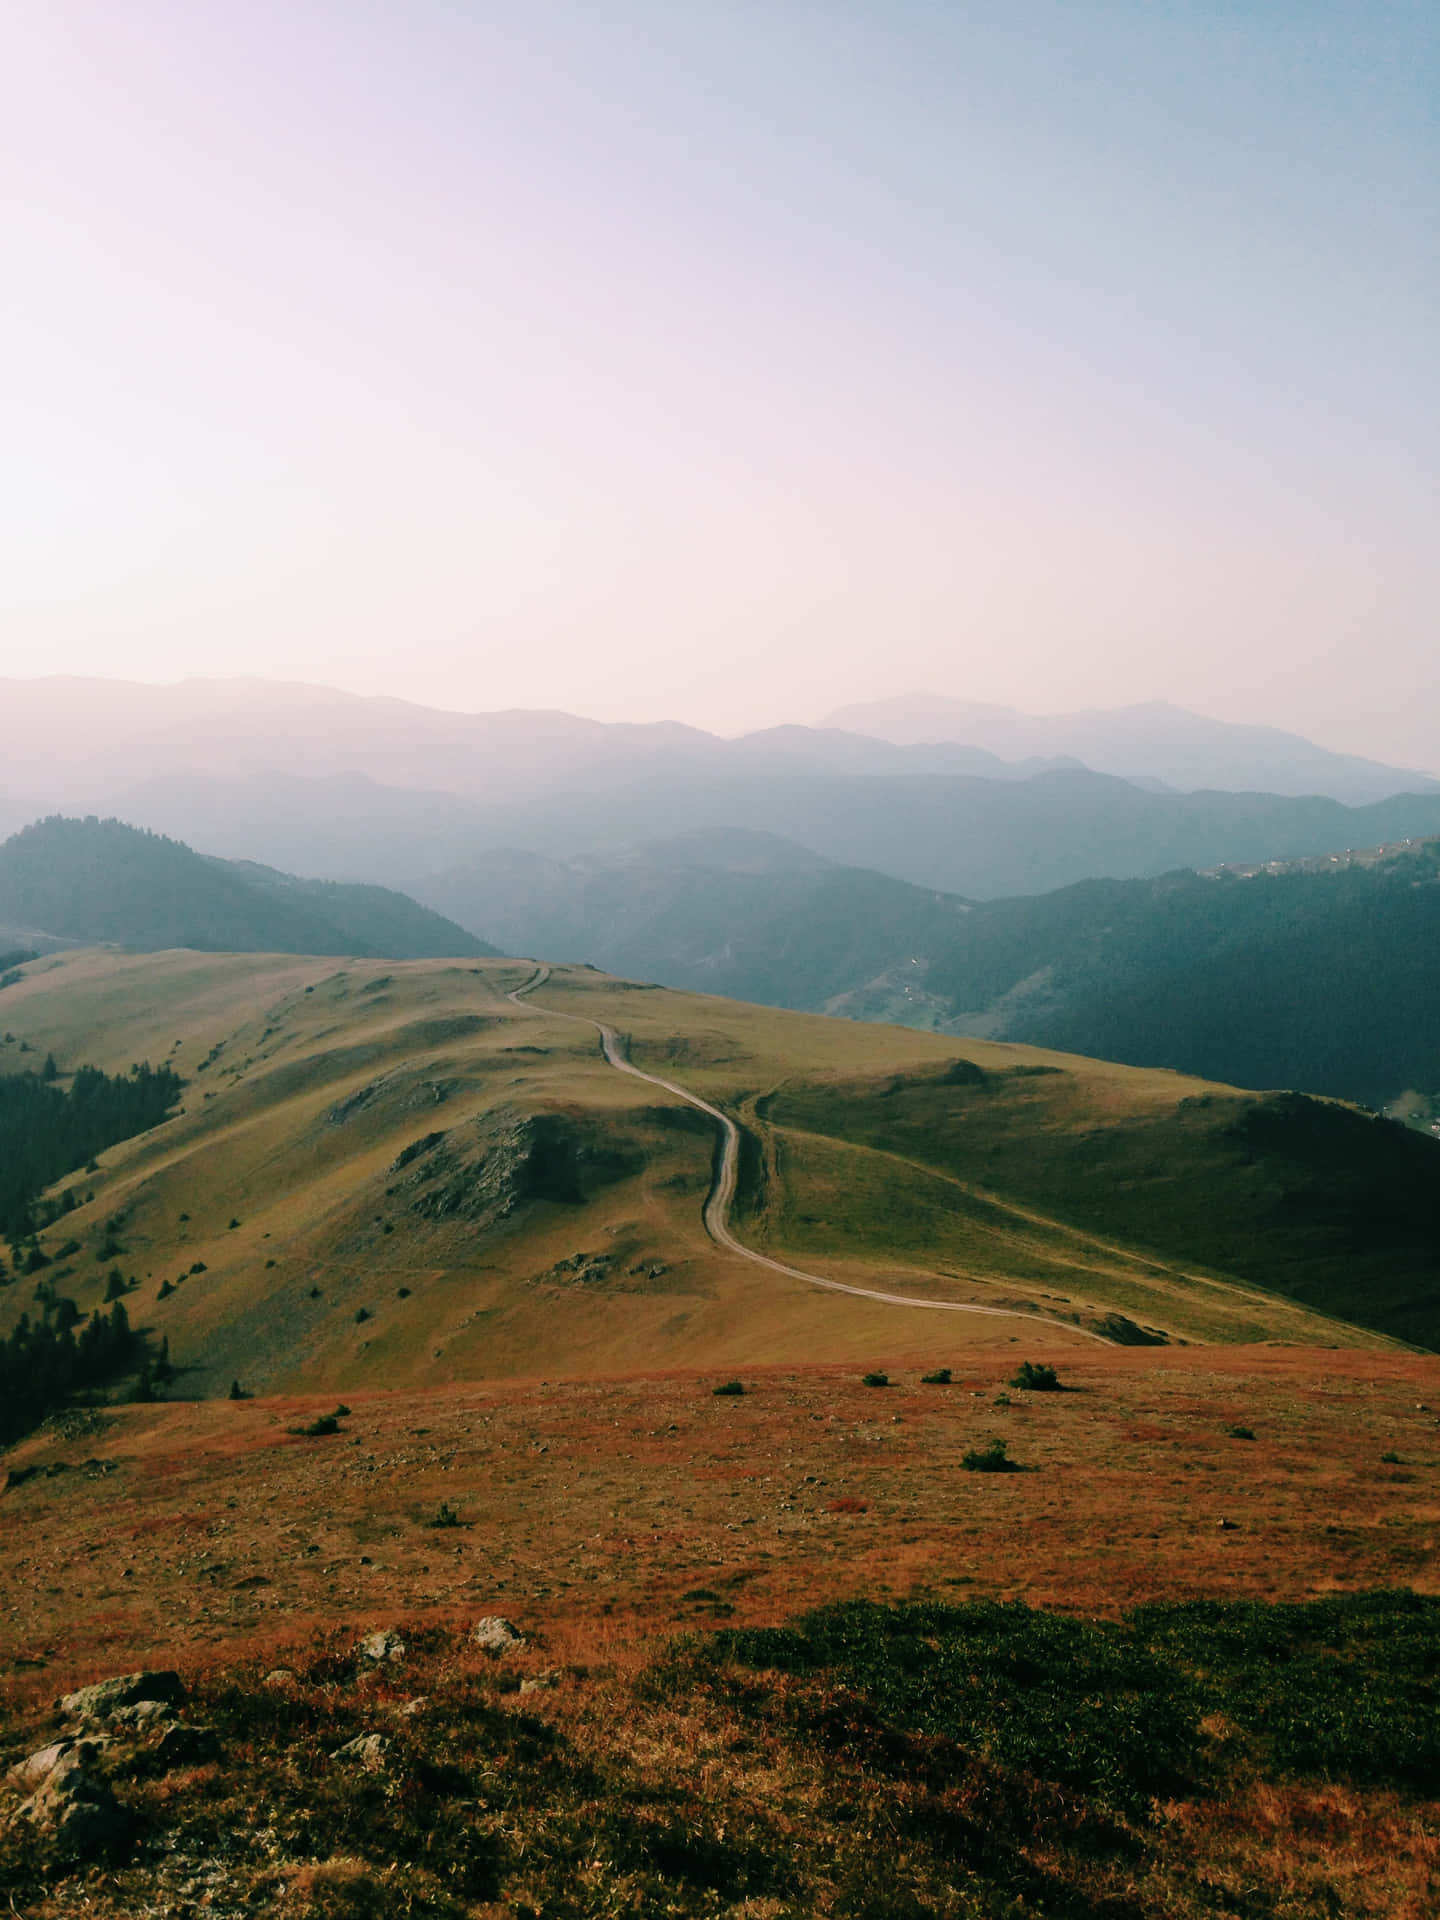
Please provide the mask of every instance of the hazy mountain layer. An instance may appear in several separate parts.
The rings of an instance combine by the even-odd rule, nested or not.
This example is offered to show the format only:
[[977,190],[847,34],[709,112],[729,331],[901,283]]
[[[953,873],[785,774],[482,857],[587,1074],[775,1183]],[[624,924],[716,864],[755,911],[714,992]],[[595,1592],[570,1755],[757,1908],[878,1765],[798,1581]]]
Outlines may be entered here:
[[844,865],[865,867],[926,887],[979,898],[1039,893],[1095,876],[1132,877],[1224,863],[1257,863],[1440,833],[1440,793],[1401,796],[1358,809],[1331,800],[1254,794],[1151,792],[1114,777],[1065,768],[1014,781],[966,776],[764,772],[758,769],[700,777],[660,772],[622,787],[487,807],[447,794],[379,786],[359,776],[226,780],[180,775],[132,793],[122,816],[220,855],[340,878],[374,880],[415,892],[420,881],[503,847],[564,859],[590,852],[612,853],[664,834],[736,827],[779,834]]
[[1033,1042],[1144,1065],[1168,1065],[1234,1083],[1302,1088],[1381,1104],[1406,1088],[1440,1088],[1440,841],[1371,863],[1251,875],[1175,872],[1150,881],[1093,881],[1035,898],[975,903],[870,872],[823,863],[807,850],[770,837],[730,833],[647,844],[625,854],[560,861],[515,851],[487,855],[424,886],[428,902],[515,950],[770,1004]]
[[[679,723],[606,724],[559,712],[454,713],[393,699],[364,698],[329,688],[257,680],[189,681],[169,687],[58,677],[38,680],[0,680],[0,761],[9,793],[34,796],[49,810],[114,812],[136,818],[132,790],[184,774],[230,781],[285,773],[313,778],[361,774],[386,785],[440,792],[489,805],[525,803],[565,794],[614,792],[640,782],[829,776],[1021,778],[1068,763],[1175,788],[1323,795],[1355,804],[1440,785],[1426,775],[1328,751],[1277,729],[1232,726],[1160,704],[1048,719],[923,695],[846,710],[826,727],[780,726],[730,740]],[[146,821],[191,836],[191,822],[145,814]]]
[[113,820],[55,818],[30,826],[0,846],[0,921],[82,943],[108,943],[146,951],[182,947],[212,951],[351,954],[380,957],[481,956],[494,950],[426,907],[384,888],[303,880],[262,867],[236,865],[197,854],[186,846]]
[[1402,791],[1434,790],[1440,783],[1431,775],[1329,751],[1296,734],[1275,728],[1222,722],[1161,702],[1040,717],[1003,707],[922,693],[844,707],[830,716],[826,724],[900,744],[931,742],[961,743],[1008,758],[1071,756],[1093,769],[1129,778],[1149,776],[1181,789],[1217,788],[1297,795],[1327,795],[1350,804],[1365,804]]

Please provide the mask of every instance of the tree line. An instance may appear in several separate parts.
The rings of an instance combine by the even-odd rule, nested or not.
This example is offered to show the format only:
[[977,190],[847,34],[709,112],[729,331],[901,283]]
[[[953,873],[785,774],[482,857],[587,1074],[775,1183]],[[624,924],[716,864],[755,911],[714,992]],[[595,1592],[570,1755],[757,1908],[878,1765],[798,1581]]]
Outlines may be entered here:
[[105,1149],[166,1119],[184,1084],[170,1068],[136,1064],[127,1074],[111,1075],[88,1065],[76,1071],[68,1087],[61,1086],[52,1060],[47,1060],[44,1072],[0,1075],[0,1233],[16,1244],[49,1222],[37,1216],[36,1201],[47,1185],[86,1165]]

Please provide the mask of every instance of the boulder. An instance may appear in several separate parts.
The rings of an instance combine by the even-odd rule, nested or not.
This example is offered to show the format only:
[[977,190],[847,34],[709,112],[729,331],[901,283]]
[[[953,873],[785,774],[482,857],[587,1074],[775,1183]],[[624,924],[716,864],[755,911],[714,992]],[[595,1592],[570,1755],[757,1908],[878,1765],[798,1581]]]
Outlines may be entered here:
[[114,1852],[129,1836],[131,1818],[115,1797],[106,1779],[95,1769],[87,1743],[63,1754],[51,1767],[41,1787],[19,1808],[19,1816],[28,1820],[43,1833],[52,1838],[60,1852],[74,1858],[92,1858]]
[[296,1675],[293,1669],[282,1667],[271,1670],[264,1676],[262,1684],[269,1688],[277,1690],[285,1689],[296,1682]]
[[12,1766],[9,1771],[10,1778],[27,1791],[32,1791],[40,1786],[48,1777],[60,1760],[75,1749],[77,1744],[74,1738],[62,1737],[26,1757]]
[[176,1709],[170,1702],[159,1700],[147,1699],[114,1709],[103,1717],[108,1726],[119,1729],[125,1728],[142,1730],[172,1718]]
[[499,1616],[485,1616],[475,1622],[470,1634],[471,1642],[494,1657],[522,1646],[526,1637],[508,1620]]
[[557,1688],[560,1677],[558,1669],[547,1669],[533,1676],[522,1679],[519,1690],[521,1695]]
[[366,1636],[359,1645],[358,1652],[361,1658],[377,1665],[401,1660],[407,1651],[405,1643],[399,1635],[389,1630],[377,1630]]
[[178,1674],[172,1670],[146,1671],[119,1676],[83,1687],[57,1701],[58,1709],[71,1720],[107,1720],[122,1709],[145,1703],[178,1704],[185,1699],[185,1690]]
[[332,1752],[331,1759],[360,1766],[369,1771],[377,1771],[385,1767],[390,1743],[386,1736],[376,1733],[358,1736]]

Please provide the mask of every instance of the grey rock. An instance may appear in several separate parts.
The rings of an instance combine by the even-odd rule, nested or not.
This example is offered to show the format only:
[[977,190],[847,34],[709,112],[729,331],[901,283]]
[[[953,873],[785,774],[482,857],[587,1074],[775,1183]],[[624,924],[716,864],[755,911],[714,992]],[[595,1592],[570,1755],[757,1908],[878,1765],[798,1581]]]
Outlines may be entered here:
[[90,1755],[82,1745],[57,1759],[40,1788],[18,1809],[19,1815],[53,1839],[61,1853],[76,1858],[93,1858],[113,1851],[127,1839],[132,1821],[103,1776],[95,1769]]
[[361,1766],[370,1771],[378,1771],[386,1765],[390,1742],[386,1736],[376,1733],[358,1736],[332,1752],[331,1759]]
[[521,1680],[519,1691],[522,1695],[557,1688],[560,1677],[558,1670],[550,1669]]
[[495,1657],[519,1647],[525,1643],[525,1637],[513,1623],[500,1616],[485,1616],[476,1621],[470,1634],[471,1642]]
[[178,1674],[171,1669],[133,1673],[116,1677],[81,1688],[64,1697],[57,1703],[61,1712],[71,1719],[107,1719],[119,1710],[145,1702],[177,1704],[185,1699],[185,1690]]
[[266,1687],[274,1689],[282,1689],[294,1683],[297,1678],[294,1670],[282,1667],[271,1670],[264,1676],[263,1683]]
[[69,1737],[62,1737],[27,1756],[9,1769],[10,1778],[25,1789],[32,1791],[40,1786],[48,1777],[60,1760],[76,1748],[76,1741]]
[[168,1702],[159,1700],[141,1700],[131,1705],[119,1707],[103,1717],[110,1727],[142,1729],[172,1718],[176,1708]]
[[377,1630],[366,1636],[361,1642],[358,1649],[360,1657],[373,1663],[380,1664],[397,1661],[404,1657],[406,1650],[405,1642],[399,1635],[389,1630]]

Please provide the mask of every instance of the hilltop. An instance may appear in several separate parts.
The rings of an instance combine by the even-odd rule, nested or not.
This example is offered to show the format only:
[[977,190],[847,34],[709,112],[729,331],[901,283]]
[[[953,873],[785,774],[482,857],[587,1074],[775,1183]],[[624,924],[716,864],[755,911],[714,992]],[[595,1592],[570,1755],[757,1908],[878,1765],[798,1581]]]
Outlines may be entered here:
[[0,924],[36,928],[79,944],[109,943],[140,950],[185,947],[208,951],[321,953],[413,958],[444,954],[477,957],[495,950],[406,896],[382,887],[307,880],[250,863],[232,863],[204,856],[177,842],[113,819],[52,817],[29,826],[0,845]]

